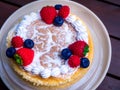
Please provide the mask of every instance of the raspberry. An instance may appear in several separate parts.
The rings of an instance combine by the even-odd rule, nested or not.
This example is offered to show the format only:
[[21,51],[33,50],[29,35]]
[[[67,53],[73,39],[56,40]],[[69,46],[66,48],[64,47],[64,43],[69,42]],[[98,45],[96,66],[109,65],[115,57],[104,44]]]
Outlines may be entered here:
[[74,44],[69,45],[69,49],[72,51],[73,55],[78,55],[76,56],[83,57],[84,55],[84,49],[86,45],[87,47],[87,44],[83,41],[77,41],[73,43]]
[[74,55],[72,55],[69,59],[68,63],[70,67],[74,68],[80,65],[80,58],[78,56]]
[[13,47],[18,48],[22,46],[23,46],[23,40],[20,36],[16,36],[14,37],[13,37],[11,42]]
[[58,15],[64,18],[65,18],[69,15],[70,11],[70,10],[69,6],[62,6],[59,11]]
[[26,66],[32,63],[34,56],[34,51],[31,49],[25,48],[21,48],[16,51],[16,55],[14,57],[16,60],[21,62],[23,62],[19,64],[22,64],[24,66]]
[[40,12],[41,17],[44,22],[48,24],[52,24],[54,19],[55,18],[57,14],[56,9],[52,6],[45,6],[47,7],[43,7]]

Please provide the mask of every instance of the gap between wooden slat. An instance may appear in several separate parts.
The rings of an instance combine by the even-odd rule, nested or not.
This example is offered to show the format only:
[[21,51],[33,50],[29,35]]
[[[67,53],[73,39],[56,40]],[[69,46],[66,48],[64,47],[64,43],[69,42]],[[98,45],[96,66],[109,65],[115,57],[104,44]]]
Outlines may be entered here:
[[12,5],[17,7],[21,7],[21,5],[13,3],[8,1],[2,0],[1,2]]
[[108,35],[112,38],[115,39],[120,40],[120,38],[112,35]]
[[96,0],[102,2],[113,5],[119,7],[120,7],[120,5],[109,1],[103,0]]
[[109,73],[107,73],[107,77],[108,76],[115,79],[120,80],[120,77]]

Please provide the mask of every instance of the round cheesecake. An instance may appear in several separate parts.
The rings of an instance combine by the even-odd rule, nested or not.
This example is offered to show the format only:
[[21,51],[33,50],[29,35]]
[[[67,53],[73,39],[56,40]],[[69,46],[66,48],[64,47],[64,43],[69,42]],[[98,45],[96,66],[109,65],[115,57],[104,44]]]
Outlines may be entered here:
[[[18,64],[12,57],[11,61],[11,65],[12,67],[15,71],[19,75],[24,79],[32,83],[33,85],[46,87],[53,88],[66,87],[71,85],[81,79],[88,71],[92,63],[93,55],[93,43],[91,35],[89,30],[87,26],[80,18],[73,14],[69,14],[65,19],[64,17],[64,22],[61,26],[57,26],[54,24],[49,24],[45,22],[43,18],[39,12],[32,12],[28,15],[24,15],[21,21],[14,26],[10,31],[8,34],[7,39],[7,44],[6,42],[7,47],[14,47],[12,43],[13,37],[20,36],[25,43],[26,38],[27,39],[31,39],[34,43],[34,45],[32,49],[28,48],[34,52],[32,60],[31,61],[31,56],[27,55],[29,52],[28,53],[22,52],[22,56],[27,56],[27,58],[30,57],[31,62],[27,65],[22,62],[24,64]],[[85,43],[85,45],[89,46],[89,52],[82,56],[79,56],[79,59],[83,58],[87,58],[89,61],[89,66],[85,69],[80,63],[82,63],[82,61],[76,61],[75,63],[76,58],[75,60],[70,62],[72,56],[77,56],[71,49],[70,46],[71,45],[75,44],[75,43],[76,42],[80,42]],[[65,59],[67,58],[62,57],[61,52],[66,48],[71,50],[71,54],[72,54],[69,58]],[[24,48],[25,50],[25,45],[19,47],[15,47],[17,53],[18,55],[20,50],[20,49]],[[77,65],[78,63],[81,65]],[[76,44],[75,46],[76,49]]]

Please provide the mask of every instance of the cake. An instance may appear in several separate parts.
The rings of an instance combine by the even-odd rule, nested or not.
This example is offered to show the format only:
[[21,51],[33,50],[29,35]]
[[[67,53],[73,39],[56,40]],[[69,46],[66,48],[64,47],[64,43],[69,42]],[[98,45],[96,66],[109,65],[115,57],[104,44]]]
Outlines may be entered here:
[[54,6],[45,6],[41,9],[39,11],[33,12],[27,15],[24,15],[20,22],[18,23],[10,30],[6,39],[7,42],[6,45],[8,47],[6,50],[6,55],[9,59],[10,57],[11,66],[16,73],[22,78],[36,86],[40,86],[52,88],[56,88],[67,87],[73,84],[82,78],[88,71],[92,63],[93,55],[93,43],[90,31],[87,26],[82,20],[82,19],[78,17],[70,12],[70,7],[66,5],[57,4]]

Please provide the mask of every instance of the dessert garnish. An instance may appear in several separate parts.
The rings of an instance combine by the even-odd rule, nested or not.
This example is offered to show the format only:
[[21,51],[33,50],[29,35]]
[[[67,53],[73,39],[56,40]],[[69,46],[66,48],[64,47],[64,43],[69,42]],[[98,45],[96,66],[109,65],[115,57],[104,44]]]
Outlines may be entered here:
[[18,48],[22,46],[23,46],[23,39],[19,36],[15,36],[14,38],[13,36],[11,43],[13,47]]
[[41,9],[40,14],[41,17],[43,21],[47,24],[54,24],[56,26],[62,26],[63,22],[64,24],[64,19],[69,15],[70,11],[70,10],[69,6],[64,5],[66,6],[62,6],[61,4],[57,4],[53,7],[54,6],[46,6]]
[[73,68],[74,68],[80,65],[80,58],[78,56],[74,55],[73,55],[69,58],[68,62],[69,66]]
[[85,56],[84,52],[86,51],[87,54],[88,49],[87,51],[88,47],[89,46],[85,43],[87,42],[81,41],[77,41],[73,43],[74,44],[69,45],[69,49],[71,50],[73,54],[78,56],[81,57]]
[[26,66],[32,63],[34,55],[34,51],[31,49],[25,48],[21,48],[17,50],[14,56],[14,58],[18,64],[23,65],[21,66]]
[[81,62],[80,66],[83,68],[87,68],[88,67],[90,63],[88,59],[89,58],[84,58],[86,57],[82,58],[81,57]]
[[59,9],[63,6],[60,4],[56,4],[55,7],[56,10],[61,10]]
[[81,40],[77,41],[69,45],[69,47],[64,49],[61,51],[61,55],[62,59],[66,60],[64,61],[68,60],[68,63],[70,67],[74,68],[80,66],[83,68],[87,68],[88,67],[90,63],[88,59],[89,58],[85,58],[86,55],[89,51],[89,46],[87,45],[88,44],[83,41],[79,41]]
[[34,46],[34,42],[30,39],[26,39],[24,42],[23,39],[19,36],[14,36],[11,41],[12,46],[10,47],[6,50],[6,56],[10,58],[13,58],[16,62],[17,63],[20,65],[25,66],[29,65],[29,63],[30,65],[33,60],[34,56],[34,51],[32,49]]
[[70,11],[70,10],[69,6],[62,6],[59,11],[58,14],[60,16],[63,18],[65,18],[69,15]]
[[46,6],[42,8],[40,12],[40,15],[43,21],[47,24],[52,24],[54,20],[54,19],[57,15],[57,13],[56,9],[52,6]]
[[57,16],[56,18],[55,16],[54,22],[53,22],[55,26],[62,26],[63,22],[64,24],[64,20],[61,16]]
[[16,52],[16,49],[13,47],[9,47],[6,51],[6,56],[10,58],[14,58],[13,57]]
[[61,55],[62,59],[67,60],[72,54],[71,50],[68,48],[66,48],[62,50]]
[[24,42],[24,47],[29,48],[30,48],[30,49],[34,47],[34,43],[33,40],[29,39],[26,39]]

